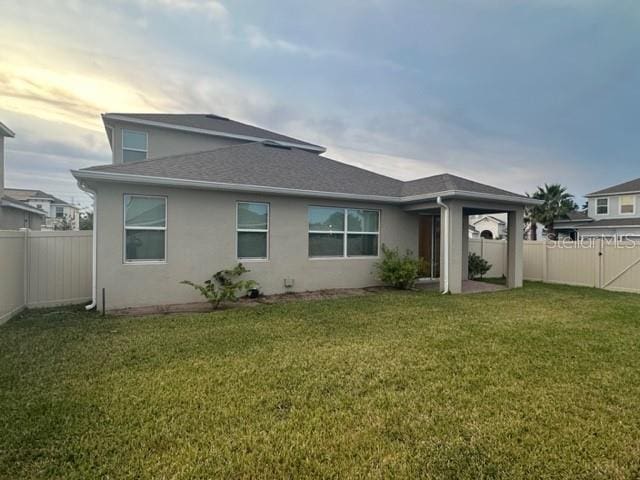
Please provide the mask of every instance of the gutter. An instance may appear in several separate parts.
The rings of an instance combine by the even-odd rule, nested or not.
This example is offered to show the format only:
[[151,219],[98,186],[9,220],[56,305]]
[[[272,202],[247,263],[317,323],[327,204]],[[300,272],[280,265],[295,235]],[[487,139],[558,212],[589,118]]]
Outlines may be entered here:
[[458,190],[454,190],[404,197],[396,196],[357,194],[308,190],[283,187],[278,187],[219,182],[161,177],[134,174],[84,170],[71,170],[72,175],[77,179],[81,179],[130,183],[175,187],[259,193],[337,199],[366,201],[402,205],[424,201],[435,201],[439,198],[465,198],[475,200],[486,200],[510,203],[520,205],[541,205],[543,201],[524,197],[490,194]]
[[[449,292],[449,215],[450,213],[449,208],[446,204],[442,202],[442,198],[439,196],[436,201],[438,205],[444,209],[443,221],[444,243],[444,248],[443,252],[444,256],[444,288],[442,294],[445,294]],[[463,232],[464,235],[467,232]]]
[[78,187],[92,197],[93,201],[92,244],[92,302],[84,308],[88,311],[95,309],[97,305],[97,195],[95,191],[89,188],[84,184],[78,180]]
[[596,192],[584,195],[585,198],[606,197],[611,196],[623,195],[627,195],[640,194],[640,191],[636,190],[631,191],[609,192],[604,192],[600,193]]

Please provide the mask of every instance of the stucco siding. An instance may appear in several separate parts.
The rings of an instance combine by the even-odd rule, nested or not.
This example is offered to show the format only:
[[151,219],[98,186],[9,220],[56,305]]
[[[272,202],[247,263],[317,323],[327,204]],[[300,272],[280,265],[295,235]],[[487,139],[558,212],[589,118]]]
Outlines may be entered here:
[[[263,292],[269,294],[285,292],[284,278],[294,279],[293,291],[300,291],[333,288],[363,287],[377,284],[374,269],[377,258],[327,259],[309,259],[308,254],[308,205],[372,208],[380,210],[380,243],[417,252],[418,242],[418,217],[393,206],[336,201],[197,190],[178,189],[102,183],[95,186],[99,197],[97,214],[98,232],[97,284],[99,295],[105,287],[107,309],[194,302],[203,300],[192,288],[178,283],[185,279],[202,282],[219,270],[236,264],[236,201],[268,202],[270,206],[269,261],[244,261],[251,272],[245,277],[258,281]],[[167,262],[162,264],[124,264],[123,259],[123,197],[125,193],[136,194],[167,195]]]
[[[605,195],[588,199],[588,213],[589,217],[599,220],[607,219],[628,218],[640,218],[640,195],[633,195],[635,198],[635,214],[620,214],[620,195]],[[609,198],[609,211],[607,215],[600,215],[596,214],[596,206],[598,198]]]
[[148,150],[147,158],[155,158],[185,153],[204,151],[246,142],[246,141],[195,133],[185,132],[162,128],[123,122],[116,122],[112,121],[108,123],[113,127],[113,163],[117,164],[122,162],[122,129],[128,129],[141,132],[147,132]]

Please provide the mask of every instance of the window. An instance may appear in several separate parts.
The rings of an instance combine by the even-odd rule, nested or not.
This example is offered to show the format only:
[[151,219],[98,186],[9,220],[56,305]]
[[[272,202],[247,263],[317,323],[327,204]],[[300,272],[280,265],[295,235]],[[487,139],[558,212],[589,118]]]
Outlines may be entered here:
[[147,159],[148,144],[147,133],[137,131],[122,129],[122,139],[123,161],[125,163],[139,161]]
[[599,215],[608,215],[609,207],[609,199],[607,198],[600,198],[596,200],[596,214]]
[[63,218],[64,216],[64,208],[61,206],[56,206],[55,210],[55,214],[56,218]]
[[620,214],[635,214],[635,197],[631,195],[624,195],[619,197],[620,207]]
[[309,238],[309,257],[345,257],[378,256],[379,218],[379,212],[375,210],[335,208],[331,207],[309,207],[308,214]]
[[37,208],[42,210],[42,204],[36,204],[36,208]]
[[268,259],[268,253],[269,204],[265,203],[237,202],[237,259]]
[[166,198],[157,196],[124,195],[125,262],[164,262],[166,258]]

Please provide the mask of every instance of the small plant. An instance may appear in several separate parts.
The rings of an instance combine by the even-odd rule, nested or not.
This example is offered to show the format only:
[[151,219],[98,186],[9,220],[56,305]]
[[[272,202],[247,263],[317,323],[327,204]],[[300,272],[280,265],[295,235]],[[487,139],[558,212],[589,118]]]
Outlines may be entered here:
[[199,284],[186,280],[179,282],[182,284],[190,285],[201,293],[216,310],[223,301],[237,301],[239,297],[239,292],[246,292],[257,287],[257,283],[252,280],[238,280],[237,278],[244,274],[250,272],[240,262],[232,269],[222,270],[215,273],[210,279],[205,281],[204,284]]
[[378,273],[378,278],[385,284],[401,289],[411,289],[415,285],[421,265],[420,261],[412,256],[412,252],[407,250],[405,254],[401,255],[398,249],[391,249],[383,244],[381,248],[383,255],[383,259],[375,265]]
[[486,260],[475,253],[470,253],[468,259],[468,275],[469,279],[474,279],[478,277],[481,277],[485,274],[490,270],[492,266]]

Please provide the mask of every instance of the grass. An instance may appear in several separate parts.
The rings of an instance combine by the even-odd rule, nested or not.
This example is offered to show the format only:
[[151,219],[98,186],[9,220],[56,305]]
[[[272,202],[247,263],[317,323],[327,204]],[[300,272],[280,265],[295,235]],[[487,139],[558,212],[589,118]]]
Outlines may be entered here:
[[0,328],[0,478],[252,478],[383,477],[472,479],[483,478],[636,478],[640,477],[640,296],[587,289],[530,283],[520,290],[463,296],[394,292],[355,298],[264,306],[213,313],[132,318],[103,318],[77,308],[30,311]]

